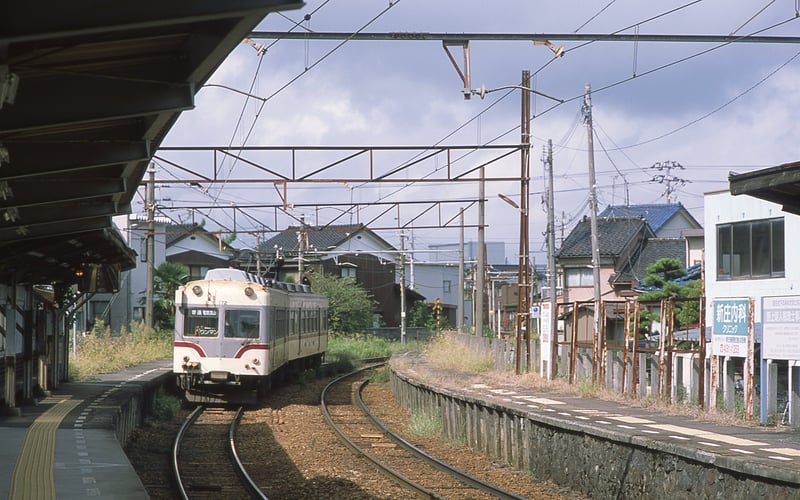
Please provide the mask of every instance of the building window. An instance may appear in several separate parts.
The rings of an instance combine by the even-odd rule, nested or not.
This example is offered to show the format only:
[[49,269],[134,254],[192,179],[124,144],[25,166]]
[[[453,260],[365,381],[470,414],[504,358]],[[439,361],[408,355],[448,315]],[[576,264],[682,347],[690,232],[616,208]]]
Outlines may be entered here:
[[449,280],[444,280],[443,283],[443,293],[451,293],[451,281]]
[[593,287],[593,270],[589,268],[566,268],[565,271],[566,287]]
[[785,261],[784,222],[783,218],[770,219],[717,225],[717,280],[736,280],[778,278],[785,276]]
[[341,277],[346,278],[351,278],[356,281],[356,270],[358,270],[354,267],[341,267]]

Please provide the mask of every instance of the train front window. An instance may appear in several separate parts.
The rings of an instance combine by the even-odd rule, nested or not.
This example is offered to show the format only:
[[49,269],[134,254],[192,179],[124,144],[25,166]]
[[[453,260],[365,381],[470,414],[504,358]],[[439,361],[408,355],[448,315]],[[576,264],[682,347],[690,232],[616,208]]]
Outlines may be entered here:
[[215,309],[201,308],[187,308],[184,314],[184,336],[205,337],[216,337],[218,334],[218,311]]
[[225,313],[225,327],[224,336],[227,338],[259,338],[260,313],[256,310],[227,310]]

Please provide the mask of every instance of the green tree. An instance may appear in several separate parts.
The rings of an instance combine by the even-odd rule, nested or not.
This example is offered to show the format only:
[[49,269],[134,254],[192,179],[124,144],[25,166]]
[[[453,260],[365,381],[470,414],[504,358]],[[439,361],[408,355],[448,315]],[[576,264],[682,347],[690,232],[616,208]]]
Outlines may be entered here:
[[[641,302],[659,302],[663,299],[675,299],[673,320],[675,329],[696,323],[699,319],[699,301],[695,300],[685,301],[676,299],[700,299],[702,292],[700,280],[693,280],[684,284],[673,281],[688,274],[679,259],[663,258],[647,267],[648,274],[643,280],[643,284],[653,289],[639,295],[637,300]],[[650,326],[653,322],[659,322],[661,318],[660,314],[652,310],[642,309],[640,316],[639,335],[645,335],[652,334]]]
[[423,301],[415,301],[411,309],[409,316],[409,327],[429,327],[434,321],[428,304]]
[[154,293],[154,301],[153,318],[155,324],[164,329],[170,329],[174,328],[175,303],[175,293],[178,288],[189,280],[190,274],[189,268],[183,264],[168,262],[164,262],[156,268],[153,281]]
[[373,314],[377,303],[369,292],[350,278],[345,278],[324,274],[316,274],[313,279],[312,290],[327,297],[329,301],[329,329],[333,334],[350,335],[361,333],[371,327]]

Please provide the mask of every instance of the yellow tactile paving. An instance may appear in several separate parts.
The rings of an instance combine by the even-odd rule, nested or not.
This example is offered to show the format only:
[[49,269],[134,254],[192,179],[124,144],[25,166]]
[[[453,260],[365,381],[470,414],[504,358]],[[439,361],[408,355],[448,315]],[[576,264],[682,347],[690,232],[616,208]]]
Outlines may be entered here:
[[27,430],[20,449],[12,476],[9,494],[9,498],[24,500],[49,500],[56,499],[54,477],[55,443],[56,432],[61,422],[69,412],[80,404],[82,400],[61,399],[51,408],[38,417]]

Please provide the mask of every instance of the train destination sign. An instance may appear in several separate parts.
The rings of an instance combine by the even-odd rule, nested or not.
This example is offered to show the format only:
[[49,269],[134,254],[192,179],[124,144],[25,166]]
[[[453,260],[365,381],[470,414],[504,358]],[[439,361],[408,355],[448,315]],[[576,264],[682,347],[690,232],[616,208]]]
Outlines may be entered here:
[[713,305],[713,329],[712,334],[713,354],[719,356],[747,357],[747,347],[749,320],[749,299],[734,299],[732,300],[714,300]]

